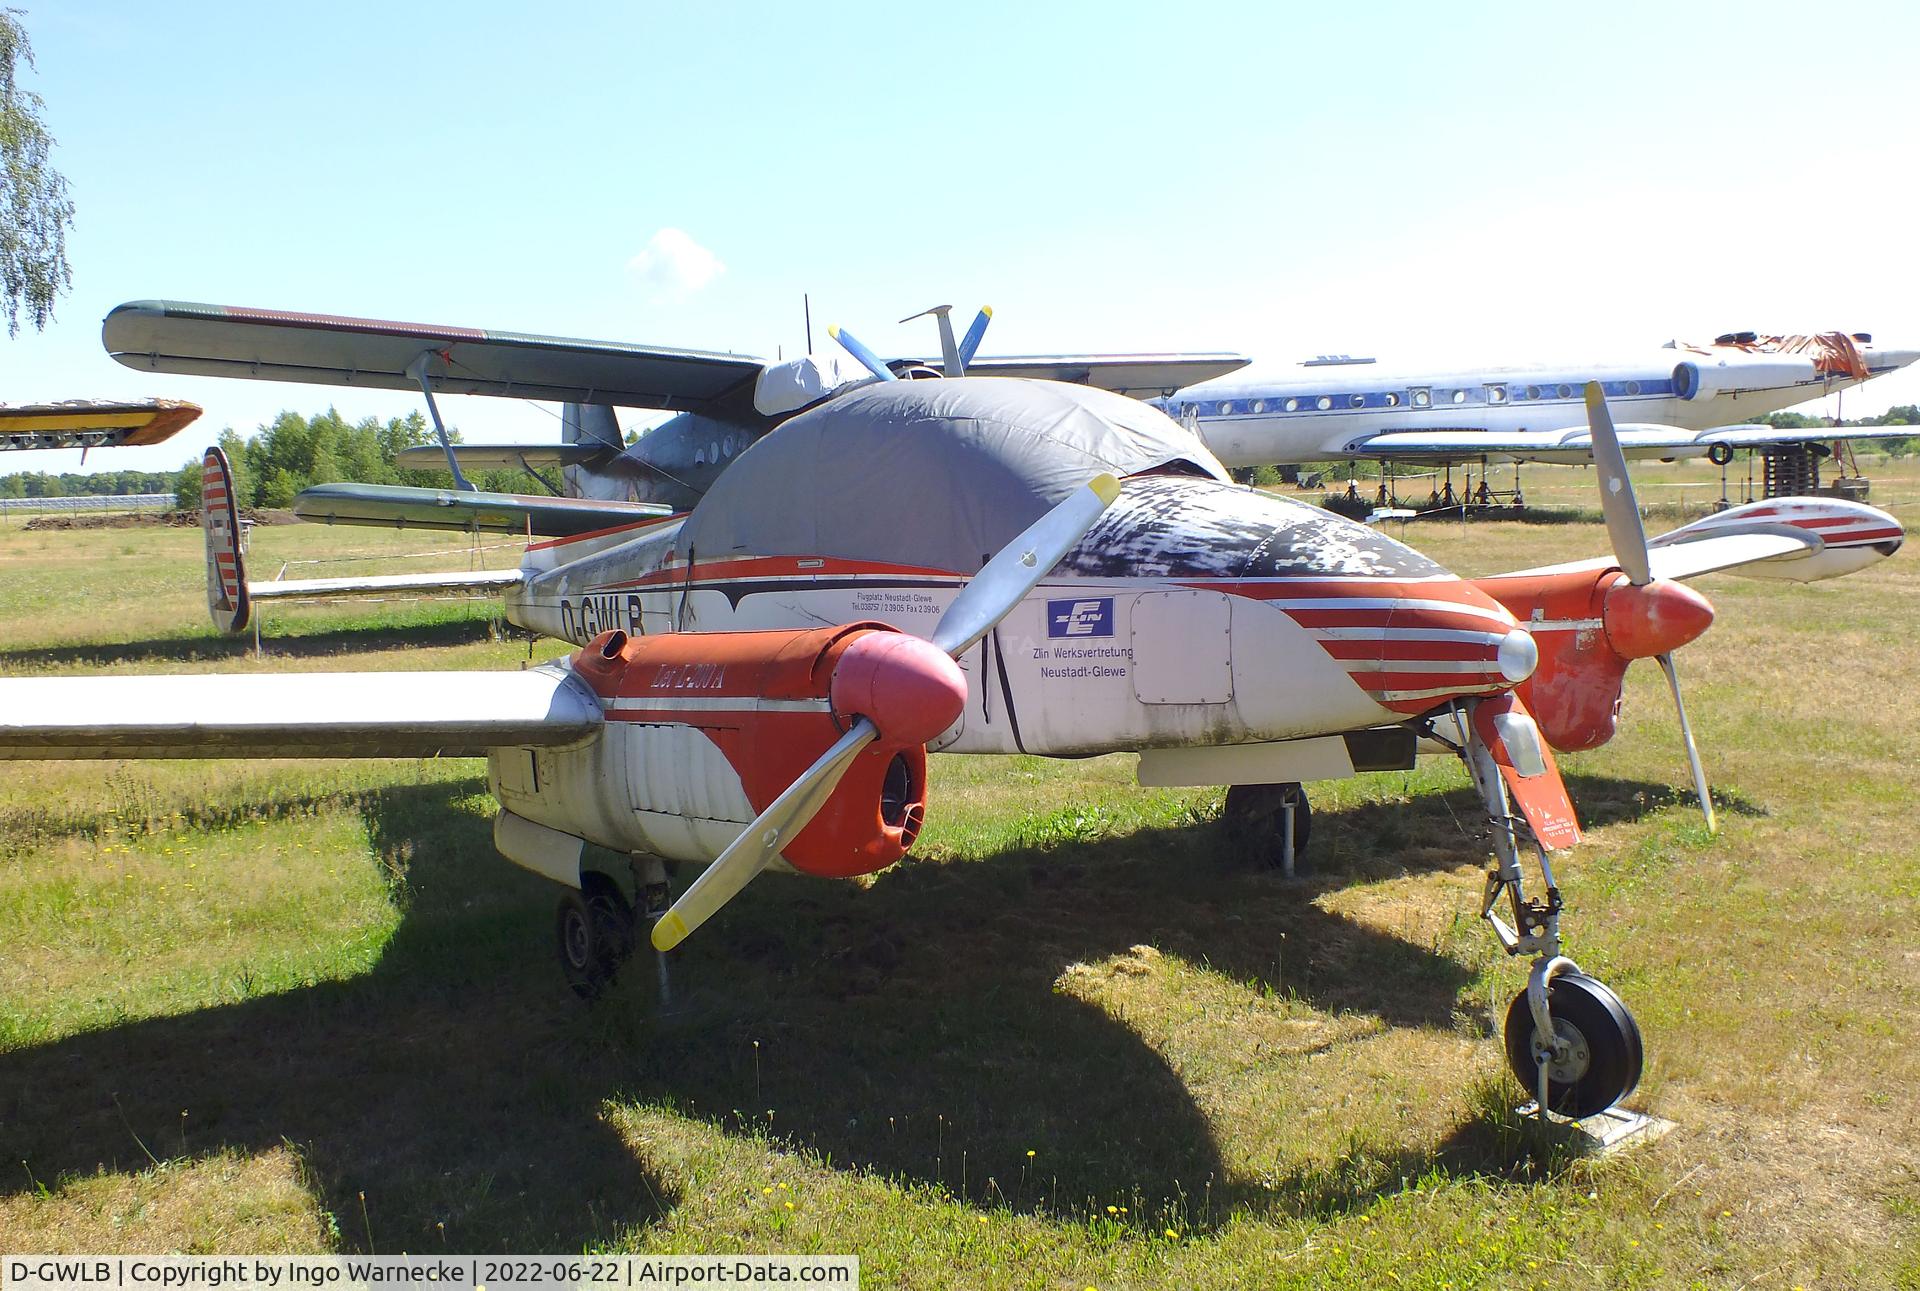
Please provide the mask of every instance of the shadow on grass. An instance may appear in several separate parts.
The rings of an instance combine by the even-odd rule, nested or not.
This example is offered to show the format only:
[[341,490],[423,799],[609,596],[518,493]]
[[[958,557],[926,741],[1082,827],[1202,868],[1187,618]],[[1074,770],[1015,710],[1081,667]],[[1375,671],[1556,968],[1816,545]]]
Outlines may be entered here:
[[[278,634],[269,627],[263,638],[263,652],[271,657],[303,658],[472,644],[488,641],[499,632],[498,621],[483,615],[402,626],[337,627],[314,631]],[[210,633],[199,636],[174,637],[0,650],[0,669],[216,662],[249,657],[254,649],[251,634],[234,638]]]
[[[1249,987],[1296,997],[1323,1011],[1372,1014],[1391,1027],[1452,1028],[1469,969],[1454,960],[1318,908],[1312,893],[1366,876],[1353,858],[1396,829],[1439,830],[1460,807],[1435,797],[1328,813],[1317,824],[1335,841],[1314,880],[1288,885],[1249,857],[1229,829],[1211,822],[998,854],[973,863],[907,863],[868,888],[769,874],[674,957],[675,1007],[663,1014],[652,999],[649,962],[638,959],[610,999],[587,1011],[566,996],[550,959],[552,888],[496,858],[485,819],[454,805],[477,787],[472,782],[377,791],[363,800],[372,838],[406,915],[375,970],[360,978],[103,1029],[0,1055],[0,1141],[40,1179],[146,1166],[145,1146],[163,1157],[292,1145],[350,1248],[574,1250],[658,1220],[679,1200],[662,1175],[608,1123],[607,1100],[664,1105],[726,1132],[813,1150],[829,1165],[938,1185],[971,1202],[1078,1218],[1112,1197],[1178,1199],[1183,1223],[1208,1228],[1236,1208],[1330,1210],[1431,1172],[1506,1175],[1512,1150],[1470,1126],[1438,1149],[1383,1148],[1272,1187],[1230,1177],[1215,1132],[1180,1073],[1131,1026],[1055,987],[1064,970],[1148,943]],[[1476,845],[1456,832],[1452,846],[1419,848],[1415,864],[1438,869],[1480,861]],[[29,1187],[18,1169],[0,1187]]]

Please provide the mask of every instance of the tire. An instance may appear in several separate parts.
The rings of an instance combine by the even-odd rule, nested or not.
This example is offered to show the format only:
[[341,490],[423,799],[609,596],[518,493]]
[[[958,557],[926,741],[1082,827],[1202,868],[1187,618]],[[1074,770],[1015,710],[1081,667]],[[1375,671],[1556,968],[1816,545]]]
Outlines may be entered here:
[[1298,783],[1235,785],[1228,787],[1221,817],[1236,830],[1256,841],[1266,864],[1277,867],[1283,863],[1280,833],[1284,819],[1284,806],[1289,796],[1294,800],[1293,845],[1296,866],[1304,863],[1311,834],[1312,814],[1308,798]]
[[1724,442],[1715,442],[1709,445],[1707,453],[1708,461],[1717,466],[1724,466],[1731,462],[1734,452],[1732,446]]
[[[1581,973],[1563,973],[1552,979],[1548,989],[1549,1010],[1557,1030],[1574,1042],[1577,1056],[1558,1075],[1549,1069],[1548,1108],[1557,1114],[1579,1120],[1612,1107],[1634,1091],[1642,1072],[1644,1054],[1641,1033],[1634,1018],[1619,997],[1600,981]],[[1524,990],[1510,1004],[1505,1029],[1506,1050],[1511,1069],[1529,1094],[1538,1097],[1538,1072],[1531,1048],[1536,1029]]]
[[580,999],[591,1001],[605,992],[633,951],[635,926],[631,907],[617,885],[603,873],[584,873],[580,891],[568,891],[561,899],[556,917],[556,940],[562,971],[570,989]]

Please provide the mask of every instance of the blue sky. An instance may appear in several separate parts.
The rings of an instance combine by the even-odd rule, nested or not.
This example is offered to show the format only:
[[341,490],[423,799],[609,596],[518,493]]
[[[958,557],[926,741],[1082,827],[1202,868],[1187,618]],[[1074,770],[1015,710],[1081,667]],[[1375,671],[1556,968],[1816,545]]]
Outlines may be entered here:
[[[1920,39],[1920,9],[1872,5],[1827,12],[1800,4],[1547,6],[1184,4],[744,5],[51,3],[21,0],[36,49],[38,90],[79,210],[69,249],[76,280],[48,331],[0,343],[0,401],[154,394],[198,400],[208,416],[169,446],[90,457],[88,467],[176,467],[225,424],[249,431],[282,408],[390,416],[418,406],[407,395],[136,374],[100,351],[98,322],[116,302],[165,297],[789,355],[802,345],[801,293],[812,293],[817,346],[829,321],[847,324],[883,353],[932,350],[931,326],[892,321],[934,303],[996,307],[987,352],[1232,348],[1276,364],[1319,351],[1500,360],[1606,352],[1743,328],[1920,334],[1920,258],[1914,251],[1916,126],[1905,62]],[[446,410],[471,439],[552,438],[555,420],[519,401],[459,399]],[[1920,398],[1920,373],[1882,380],[1847,401],[1848,416]],[[74,470],[75,454],[12,453],[0,469]]]

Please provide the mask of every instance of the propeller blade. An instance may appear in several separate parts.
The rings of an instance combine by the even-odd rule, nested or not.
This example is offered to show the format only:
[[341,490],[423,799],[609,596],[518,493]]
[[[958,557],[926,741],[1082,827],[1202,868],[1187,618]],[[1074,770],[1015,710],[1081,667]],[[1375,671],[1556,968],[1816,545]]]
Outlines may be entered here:
[[1585,393],[1592,442],[1591,449],[1600,483],[1603,514],[1615,557],[1633,585],[1644,585],[1651,581],[1647,541],[1624,458],[1600,383],[1588,382]]
[[1672,653],[1664,653],[1656,656],[1669,682],[1696,790],[1710,833],[1717,833],[1717,820],[1711,800],[1710,792],[1684,705]]
[[897,380],[895,374],[867,347],[844,329],[837,326],[828,326],[829,335],[878,378],[885,380]]
[[810,822],[827,801],[861,750],[878,737],[878,729],[863,717],[747,826],[740,836],[713,862],[654,925],[650,940],[657,951],[670,951],[735,896]]
[[990,307],[983,306],[959,344],[959,355],[963,368],[971,364],[979,348],[992,316],[992,311]]
[[956,597],[936,626],[931,639],[934,645],[957,658],[994,628],[1085,534],[1120,494],[1120,481],[1105,472],[1072,493],[995,555]]

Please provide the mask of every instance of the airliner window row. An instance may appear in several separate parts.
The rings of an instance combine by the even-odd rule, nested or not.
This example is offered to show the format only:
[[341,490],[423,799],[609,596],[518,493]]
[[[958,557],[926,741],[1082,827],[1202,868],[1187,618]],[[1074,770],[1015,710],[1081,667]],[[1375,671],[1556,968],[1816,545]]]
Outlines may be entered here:
[[[1392,391],[1350,392],[1177,404],[1175,415],[1220,416],[1257,416],[1279,414],[1461,406],[1471,404],[1497,405],[1541,401],[1571,401],[1583,398],[1584,382],[1559,382],[1547,384],[1524,384],[1498,383],[1468,388],[1417,387]],[[1608,398],[1670,397],[1674,391],[1672,379],[1649,380],[1627,379],[1601,382]]]

